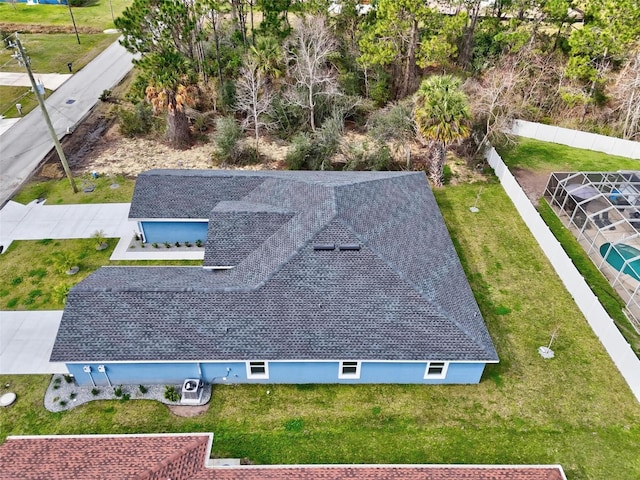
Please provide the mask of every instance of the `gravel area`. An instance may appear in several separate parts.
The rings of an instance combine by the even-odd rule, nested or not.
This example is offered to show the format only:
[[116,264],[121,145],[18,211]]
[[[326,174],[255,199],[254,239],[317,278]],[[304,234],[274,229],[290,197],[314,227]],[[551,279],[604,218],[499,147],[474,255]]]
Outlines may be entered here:
[[[72,376],[53,375],[44,399],[45,408],[52,412],[58,412],[68,410],[85,403],[96,400],[118,400],[122,401],[139,400],[155,400],[170,406],[179,406],[188,407],[192,404],[186,405],[176,402],[171,402],[164,397],[166,385],[148,385],[144,386],[146,390],[143,394],[139,385],[101,386],[78,386]],[[212,388],[210,384],[205,384],[201,403],[197,405],[205,405],[210,401]],[[117,387],[121,388],[122,396],[116,396]],[[173,385],[177,391],[181,391],[182,385]],[[129,395],[129,400],[124,399]]]

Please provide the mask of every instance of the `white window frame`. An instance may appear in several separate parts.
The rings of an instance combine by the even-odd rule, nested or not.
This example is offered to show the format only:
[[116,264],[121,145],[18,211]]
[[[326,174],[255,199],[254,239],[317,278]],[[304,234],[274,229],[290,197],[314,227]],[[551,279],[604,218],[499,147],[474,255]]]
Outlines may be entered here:
[[[266,361],[259,361],[247,361],[246,363],[247,379],[269,379],[269,363]],[[257,374],[252,373],[252,364],[263,364],[265,372]]]
[[[338,379],[359,379],[361,370],[361,361],[348,360],[350,361],[340,361],[339,364]],[[344,367],[346,366],[351,367],[355,366],[351,364],[355,364],[356,369],[356,373],[344,373]],[[350,365],[344,365],[348,363]]]
[[[449,365],[449,362],[443,361],[429,361],[426,365],[424,376],[424,379],[442,379],[446,378],[447,373]],[[438,365],[442,364],[442,372],[438,374],[429,374],[429,370],[434,364],[438,364]]]

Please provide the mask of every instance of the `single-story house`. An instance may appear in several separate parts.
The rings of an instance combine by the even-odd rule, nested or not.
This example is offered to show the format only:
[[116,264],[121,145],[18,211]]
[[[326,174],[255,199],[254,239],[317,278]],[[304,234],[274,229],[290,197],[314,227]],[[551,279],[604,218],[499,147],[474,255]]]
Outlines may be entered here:
[[66,480],[70,478],[82,480],[123,480],[127,479],[154,480],[282,480],[384,480],[392,478],[399,480],[567,480],[561,465],[313,465],[240,465],[235,461],[209,459],[213,437],[212,433],[194,433],[191,434],[11,436],[0,446],[0,470],[2,478],[28,480]]
[[210,383],[453,383],[466,384],[479,382],[486,364],[499,360],[424,173],[400,172],[333,172],[153,170],[138,176],[130,216],[139,219],[147,241],[150,235],[182,235],[194,220],[207,223],[203,267],[102,267],[70,290],[50,361],[65,363],[80,385],[178,383],[191,378]]

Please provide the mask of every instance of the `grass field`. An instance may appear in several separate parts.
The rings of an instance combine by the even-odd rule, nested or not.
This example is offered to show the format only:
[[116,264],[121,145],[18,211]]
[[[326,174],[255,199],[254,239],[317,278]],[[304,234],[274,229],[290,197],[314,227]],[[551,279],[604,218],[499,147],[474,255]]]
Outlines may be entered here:
[[[27,205],[31,201],[41,198],[46,198],[46,205],[69,204],[114,203],[127,203],[131,201],[136,180],[119,176],[100,176],[95,179],[87,175],[73,177],[79,189],[84,185],[92,185],[96,188],[90,193],[79,192],[74,194],[66,177],[62,179],[27,183],[11,200]],[[115,183],[120,184],[119,188],[113,189],[109,187]]]
[[578,149],[562,145],[520,137],[517,144],[497,149],[505,163],[510,168],[516,167],[530,169],[536,171],[601,171],[634,170],[640,169],[640,161],[589,150]]
[[[430,386],[388,385],[216,386],[207,413],[191,418],[174,417],[164,405],[148,401],[95,401],[67,412],[52,414],[43,409],[43,398],[50,376],[0,376],[0,386],[9,381],[19,400],[13,407],[1,410],[2,437],[11,434],[51,434],[214,431],[214,455],[225,457],[247,457],[256,463],[562,463],[570,480],[640,478],[640,407],[517,214],[500,185],[485,184],[477,215],[467,209],[475,201],[478,185],[466,185],[436,190],[436,195],[502,362],[488,368],[480,385],[465,386]],[[537,347],[548,343],[551,332],[559,327],[559,334],[553,346],[557,358],[545,361],[537,354]]]
[[[19,3],[14,5],[7,3],[0,3],[0,23],[12,23],[28,25],[67,25],[72,28],[71,18],[68,7],[64,5],[28,5]],[[89,1],[85,7],[72,7],[75,21],[78,28],[88,27],[99,31],[114,27],[111,14],[111,6],[116,19],[126,7],[132,4],[131,0],[99,0],[97,1]]]
[[[117,34],[80,34],[81,44],[78,45],[75,35],[71,34],[22,34],[20,38],[26,53],[30,58],[31,64],[36,80],[38,73],[69,73],[67,63],[71,62],[73,66],[73,72],[77,72],[92,60],[108,46],[119,38]],[[9,72],[26,72],[25,68],[10,57],[14,52],[10,49],[2,49],[0,53],[0,65],[3,65],[3,70]]]

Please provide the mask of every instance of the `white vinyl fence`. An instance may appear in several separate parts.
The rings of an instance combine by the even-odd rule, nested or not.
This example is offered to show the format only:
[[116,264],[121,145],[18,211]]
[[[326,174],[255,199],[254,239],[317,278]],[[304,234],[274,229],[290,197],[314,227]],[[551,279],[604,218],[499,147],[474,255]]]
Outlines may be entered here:
[[554,126],[520,120],[515,120],[510,131],[514,135],[555,143],[566,145],[577,148],[586,149],[629,158],[634,159],[640,159],[640,142],[636,142],[602,135],[585,132]]
[[495,149],[491,148],[486,154],[486,158],[498,177],[504,189],[511,199],[523,220],[534,236],[560,278],[583,314],[628,384],[636,398],[640,403],[640,361],[617,328],[559,243],[528,198]]

